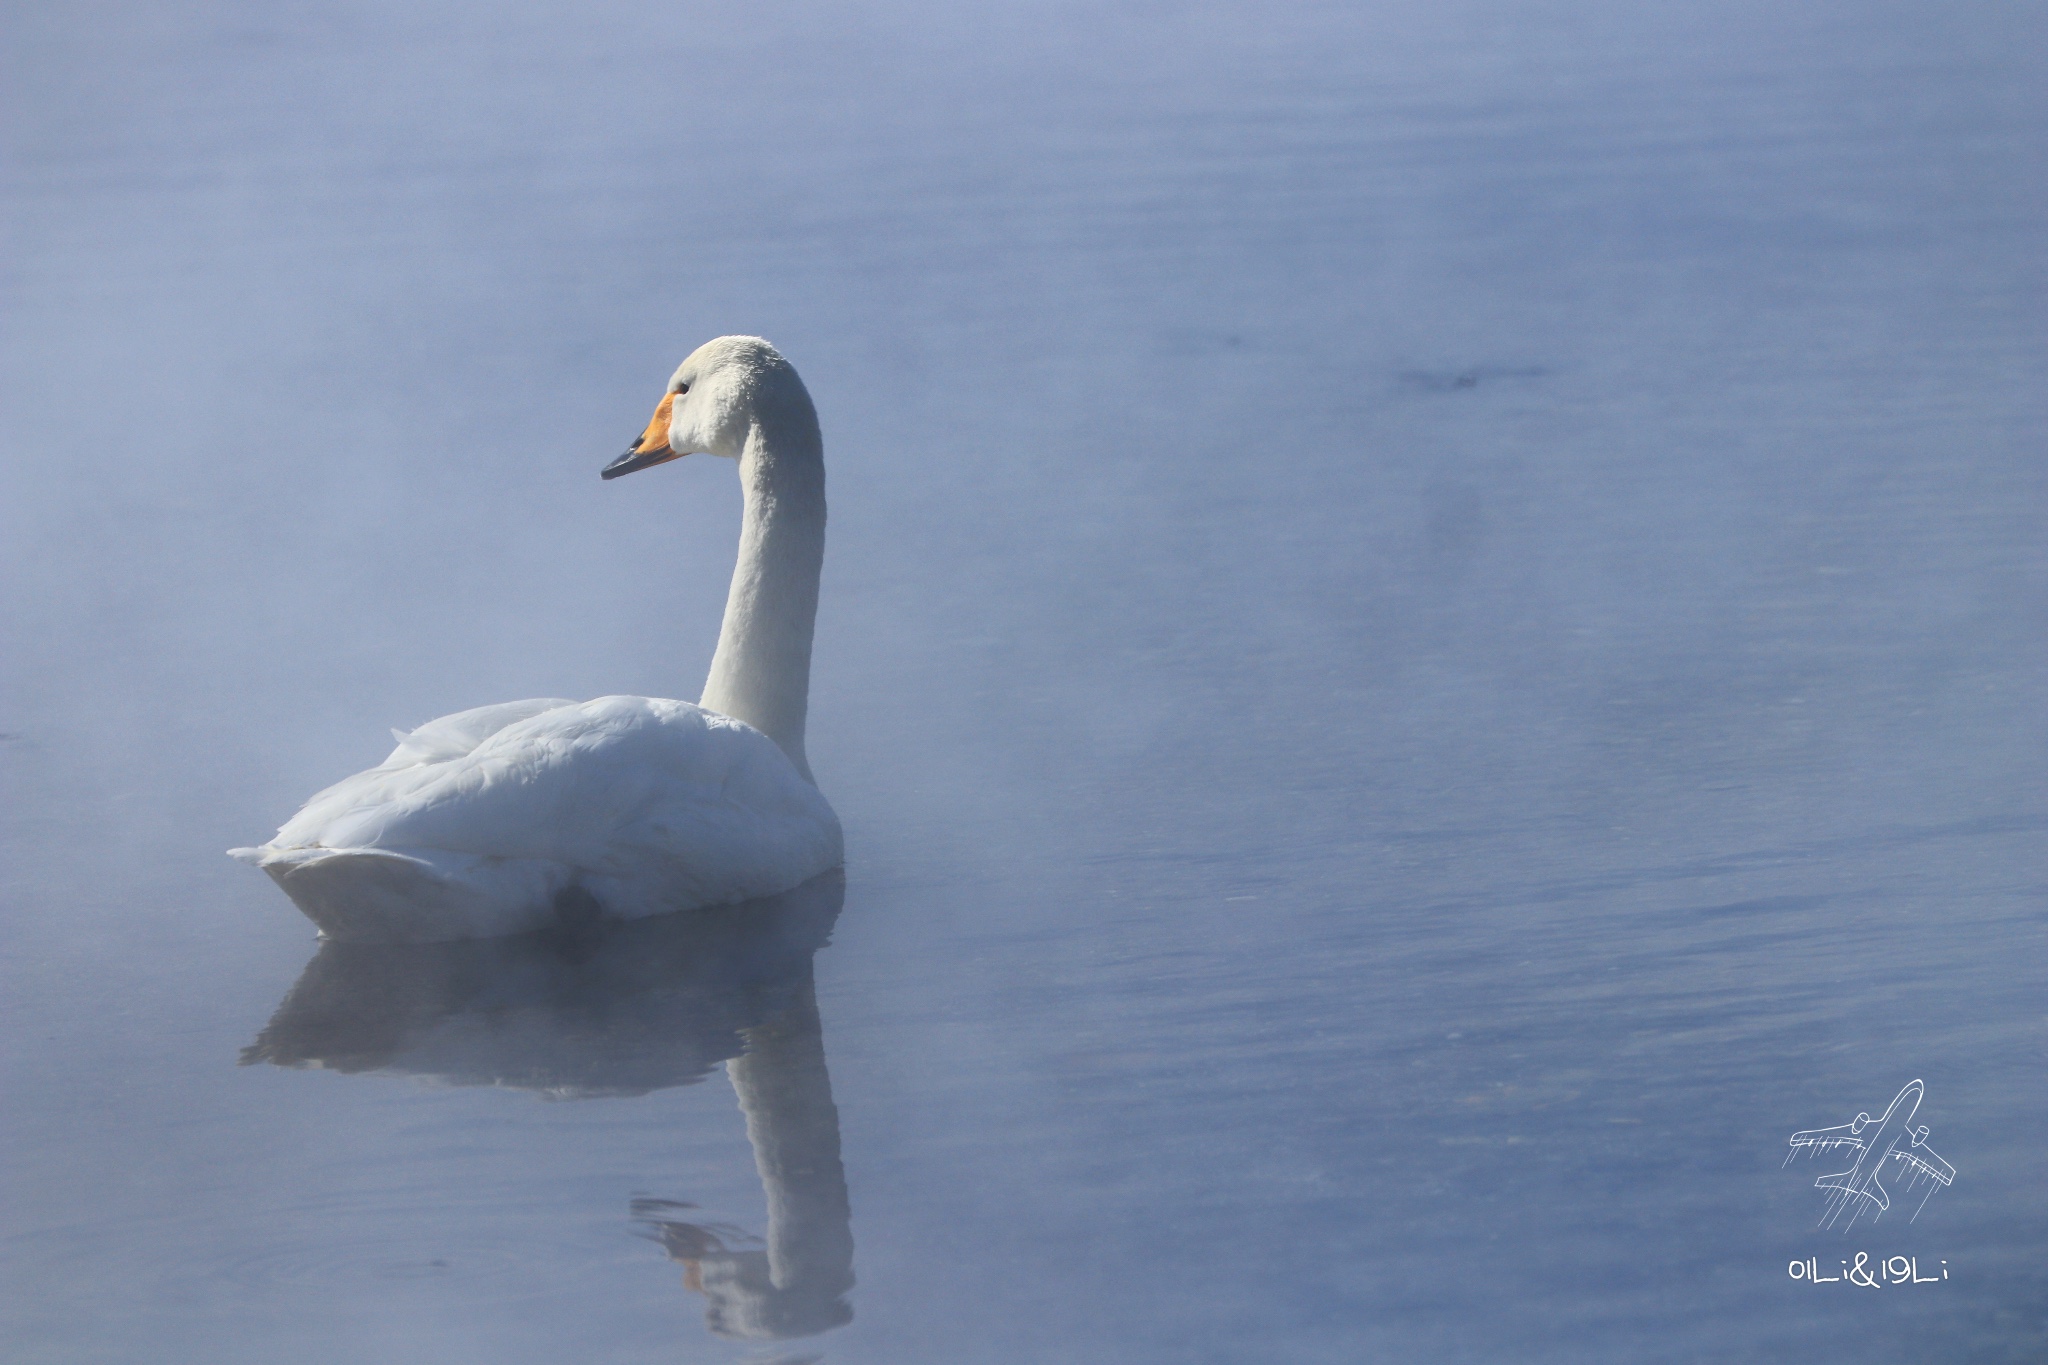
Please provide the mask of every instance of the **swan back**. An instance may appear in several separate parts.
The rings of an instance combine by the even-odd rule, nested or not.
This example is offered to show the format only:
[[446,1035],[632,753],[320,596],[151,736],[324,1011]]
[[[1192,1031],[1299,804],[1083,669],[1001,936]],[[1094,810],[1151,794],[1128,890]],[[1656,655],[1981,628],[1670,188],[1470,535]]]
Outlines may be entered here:
[[612,915],[629,918],[780,893],[838,865],[843,854],[839,823],[824,798],[771,740],[745,723],[682,701],[620,696],[553,706],[530,701],[457,714],[405,735],[389,760],[321,792],[263,848],[237,852],[266,869],[326,933],[338,938],[430,940],[526,931],[553,921],[555,897],[573,882]]

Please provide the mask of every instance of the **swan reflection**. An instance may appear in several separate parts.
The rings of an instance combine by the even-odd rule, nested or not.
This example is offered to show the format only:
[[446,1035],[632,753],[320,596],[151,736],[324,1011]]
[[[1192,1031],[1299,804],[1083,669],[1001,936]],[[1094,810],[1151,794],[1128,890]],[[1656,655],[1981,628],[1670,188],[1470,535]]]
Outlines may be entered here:
[[636,1200],[630,1213],[685,1268],[684,1283],[707,1297],[707,1325],[722,1337],[760,1340],[810,1335],[850,1322],[853,1246],[838,1130],[812,976],[812,957],[826,942],[843,900],[843,879],[835,872],[775,898],[622,924],[581,923],[571,902],[556,930],[514,938],[430,944],[324,943],[241,1061],[414,1076],[449,1084],[510,1086],[557,1098],[631,1096],[698,1081],[723,1061],[744,1115],[768,1207],[765,1243],[730,1225],[693,1222],[678,1201]]

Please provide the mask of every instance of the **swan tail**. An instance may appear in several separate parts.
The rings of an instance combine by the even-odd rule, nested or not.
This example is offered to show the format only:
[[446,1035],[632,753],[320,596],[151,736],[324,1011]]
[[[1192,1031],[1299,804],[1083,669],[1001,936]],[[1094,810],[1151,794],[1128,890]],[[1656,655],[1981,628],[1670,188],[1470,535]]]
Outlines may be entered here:
[[573,881],[573,869],[552,860],[499,858],[437,850],[364,848],[264,848],[231,850],[229,855],[262,868],[328,939],[367,942],[433,942],[493,936],[542,929],[555,922],[555,897]]

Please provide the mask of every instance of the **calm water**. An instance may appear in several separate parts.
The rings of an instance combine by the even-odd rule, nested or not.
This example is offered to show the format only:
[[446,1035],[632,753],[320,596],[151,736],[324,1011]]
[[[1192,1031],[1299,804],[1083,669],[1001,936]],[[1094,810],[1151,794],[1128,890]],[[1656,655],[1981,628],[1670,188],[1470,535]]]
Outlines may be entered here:
[[[10,1358],[34,1362],[2039,1360],[2048,1348],[2048,1023],[2045,264],[2048,21],[2024,4],[1504,4],[914,7],[37,4],[6,18],[4,774],[5,1327]],[[804,372],[825,419],[833,503],[810,757],[848,826],[845,887],[617,937],[397,953],[324,951],[279,891],[220,851],[265,837],[311,790],[382,757],[388,728],[515,696],[697,695],[738,530],[731,466],[694,459],[613,485],[596,479],[695,343],[729,330],[771,336]],[[1909,1080],[1954,1186],[1829,1232],[1813,1161],[1781,1169],[1790,1134],[1876,1113]],[[1788,1265],[1909,1255],[1933,1285],[1806,1284]]]

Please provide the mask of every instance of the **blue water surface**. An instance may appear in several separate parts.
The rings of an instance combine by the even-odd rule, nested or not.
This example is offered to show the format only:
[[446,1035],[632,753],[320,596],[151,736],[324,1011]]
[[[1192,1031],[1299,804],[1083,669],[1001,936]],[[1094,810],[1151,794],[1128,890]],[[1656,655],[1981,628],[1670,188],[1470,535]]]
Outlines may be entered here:
[[[2035,1361],[2048,1354],[2048,917],[2048,459],[2048,254],[2048,13],[2011,3],[1017,4],[107,3],[15,6],[6,18],[1,545],[5,1338],[20,1362],[1326,1362]],[[706,459],[600,483],[691,347],[727,331],[771,337],[806,376],[824,420],[833,509],[811,710],[811,761],[848,827],[843,894],[620,939],[366,958],[325,950],[277,888],[220,851],[263,839],[314,789],[383,757],[387,728],[517,696],[698,695],[738,531],[732,467]],[[1785,1164],[1790,1134],[1874,1115],[1917,1078],[1927,1142],[1957,1173],[1844,1230],[1820,1228],[1833,1153]],[[1910,1258],[1927,1283],[1806,1280],[1858,1255]],[[770,1208],[771,1129],[812,1154]],[[809,1290],[759,1277],[809,1255]]]

